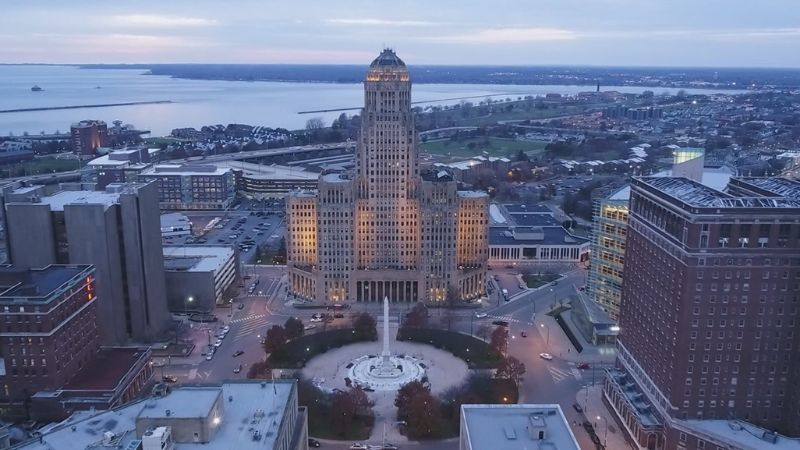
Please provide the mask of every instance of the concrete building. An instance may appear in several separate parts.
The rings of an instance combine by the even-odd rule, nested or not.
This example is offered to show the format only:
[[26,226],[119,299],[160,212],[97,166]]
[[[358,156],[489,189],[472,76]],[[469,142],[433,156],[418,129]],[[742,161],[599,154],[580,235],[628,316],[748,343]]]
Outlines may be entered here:
[[84,121],[73,123],[70,130],[72,147],[75,153],[82,157],[90,157],[94,156],[97,149],[108,145],[108,128],[106,122],[99,120],[84,120]]
[[321,173],[308,170],[303,167],[273,164],[267,165],[253,163],[242,161],[227,161],[214,164],[218,168],[230,168],[235,176],[235,183],[237,191],[258,196],[282,196],[293,190],[304,189],[315,189]]
[[232,246],[210,246],[185,245],[163,247],[164,264],[169,308],[172,312],[193,311],[211,312],[219,304],[224,304],[226,300],[223,295],[237,278],[239,265],[238,254]]
[[470,405],[466,404],[461,406],[461,413],[459,443],[459,450],[493,450],[497,449],[510,450],[544,449],[563,450],[579,450],[580,447],[559,405],[535,404],[490,404]]
[[36,450],[82,450],[96,448],[109,448],[155,450],[230,450],[308,450],[307,411],[298,405],[296,381],[280,381],[271,382],[255,381],[229,382],[221,385],[183,386],[176,387],[162,397],[153,397],[107,411],[78,413],[61,423],[42,432],[41,436],[15,445],[13,449]]
[[211,165],[185,165],[163,164],[154,166],[144,171],[139,174],[139,181],[146,182],[157,181],[160,208],[164,210],[224,210],[232,204],[235,198],[235,181],[233,171],[229,168],[221,168]]
[[140,173],[151,166],[151,155],[159,150],[157,149],[149,149],[142,147],[137,148],[129,148],[118,150],[113,150],[106,154],[92,160],[87,163],[87,167],[91,168],[98,189],[102,189],[109,184],[113,183],[136,182]]
[[50,195],[42,195],[43,189],[22,188],[24,193],[10,194],[16,201],[5,204],[7,237],[11,262],[20,267],[42,267],[52,264],[93,264],[96,268],[98,294],[105,300],[96,307],[101,338],[103,345],[120,345],[130,341],[150,341],[163,335],[171,322],[166,301],[157,197],[157,186],[153,184],[111,184],[103,191],[80,190],[81,186],[62,185],[63,190]]
[[97,300],[95,270],[91,265],[50,265],[43,268],[28,269],[11,266],[0,266],[0,376],[0,400],[6,416],[26,417],[26,405],[31,396],[38,391],[60,388],[75,376],[83,366],[90,362],[99,349],[99,337],[97,329]]
[[177,213],[165,213],[160,216],[161,233],[162,237],[177,236],[189,236],[192,232],[192,223],[189,218],[189,217],[184,214],[175,212]]
[[287,200],[287,253],[290,295],[322,302],[376,302],[386,297],[395,302],[470,300],[484,296],[488,249],[488,196],[482,193],[458,191],[456,182],[447,170],[420,171],[416,146],[417,138],[411,106],[411,84],[406,66],[393,51],[386,49],[371,63],[365,82],[365,103],[356,156],[356,168],[354,176],[332,172],[321,177],[316,191],[298,191],[291,193]]
[[617,368],[609,371],[604,384],[604,397],[633,441],[643,449],[690,449],[729,448],[746,449],[800,448],[800,443],[779,435],[800,436],[800,355],[797,351],[798,324],[796,320],[800,273],[800,182],[777,178],[732,178],[724,192],[685,178],[665,177],[645,177],[632,180],[625,264],[637,270],[626,270],[623,283]]

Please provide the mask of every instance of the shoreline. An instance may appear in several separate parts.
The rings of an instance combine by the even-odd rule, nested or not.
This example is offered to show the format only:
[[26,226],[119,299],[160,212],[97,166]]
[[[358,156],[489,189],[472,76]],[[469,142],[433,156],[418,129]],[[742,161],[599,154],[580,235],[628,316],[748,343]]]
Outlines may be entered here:
[[122,106],[151,105],[149,104],[169,104],[174,102],[170,100],[159,100],[157,101],[120,102],[116,103],[97,104],[79,105],[56,106],[46,107],[18,108],[14,109],[0,110],[0,114],[26,112],[48,111],[57,110],[82,109],[89,108],[100,108]]

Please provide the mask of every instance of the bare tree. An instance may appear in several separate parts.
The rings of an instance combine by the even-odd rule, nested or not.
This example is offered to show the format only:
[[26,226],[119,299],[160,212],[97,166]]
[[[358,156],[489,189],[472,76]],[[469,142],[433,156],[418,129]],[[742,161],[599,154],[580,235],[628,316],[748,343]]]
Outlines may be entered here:
[[315,118],[311,118],[306,121],[306,127],[305,125],[306,130],[317,130],[321,129],[325,127],[325,123],[321,117],[313,117]]

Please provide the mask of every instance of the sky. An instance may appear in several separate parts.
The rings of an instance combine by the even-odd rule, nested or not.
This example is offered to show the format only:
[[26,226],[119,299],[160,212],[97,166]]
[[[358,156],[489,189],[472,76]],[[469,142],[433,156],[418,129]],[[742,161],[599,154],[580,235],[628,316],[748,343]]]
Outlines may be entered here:
[[800,0],[298,0],[290,1],[256,0],[4,0],[0,14],[0,63],[297,63],[366,64],[384,47],[393,47],[408,64],[661,66],[746,67],[800,67]]

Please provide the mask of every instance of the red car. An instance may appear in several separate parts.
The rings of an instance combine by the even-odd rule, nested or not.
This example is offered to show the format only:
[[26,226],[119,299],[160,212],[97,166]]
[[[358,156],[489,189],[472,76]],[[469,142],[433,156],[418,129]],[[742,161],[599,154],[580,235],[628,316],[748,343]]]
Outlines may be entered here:
[[587,363],[581,363],[577,365],[577,367],[578,369],[585,370],[590,368],[590,365]]

